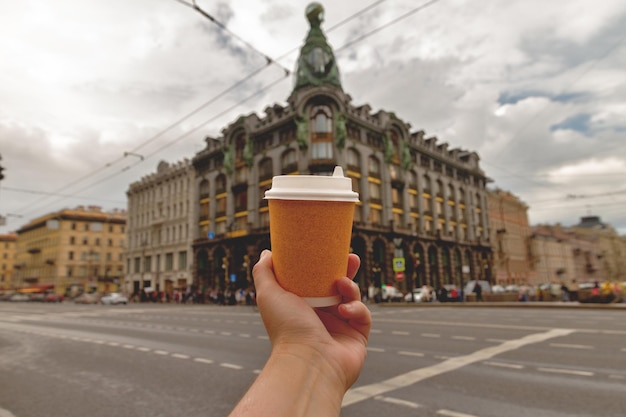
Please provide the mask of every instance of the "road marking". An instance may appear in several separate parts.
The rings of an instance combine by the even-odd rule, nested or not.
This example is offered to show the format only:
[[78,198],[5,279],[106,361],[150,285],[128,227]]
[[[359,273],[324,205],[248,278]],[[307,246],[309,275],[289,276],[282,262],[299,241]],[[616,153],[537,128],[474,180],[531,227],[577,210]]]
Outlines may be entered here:
[[622,375],[611,374],[610,376],[609,374],[609,378],[612,379],[617,379],[622,380],[626,379],[626,377],[625,377]]
[[220,366],[226,368],[237,370],[239,370],[243,369],[243,367],[238,365],[227,363],[221,363]]
[[269,340],[269,337],[265,335],[260,335],[262,336],[257,336],[258,339]]
[[239,334],[239,337],[245,338],[249,338],[252,336],[249,334]]
[[169,353],[169,352],[161,350],[157,350],[153,351],[155,354],[162,355],[168,355]]
[[460,340],[473,341],[477,339],[475,337],[465,336],[452,336],[452,339]]
[[415,384],[424,380],[444,373],[453,371],[468,365],[478,362],[483,362],[503,353],[517,349],[530,344],[540,343],[553,338],[569,335],[576,331],[572,329],[553,329],[546,332],[531,334],[519,339],[511,340],[499,345],[485,348],[474,352],[468,355],[451,358],[437,364],[422,368],[417,369],[377,383],[357,387],[349,390],[344,397],[342,406],[347,406],[379,395]]
[[399,351],[398,354],[401,355],[410,356],[423,357],[424,355],[423,353],[406,351]]
[[191,357],[189,356],[184,354],[174,353],[170,355],[172,356],[172,357],[180,359],[188,359]]
[[435,359],[446,360],[450,359],[452,357],[440,355],[435,355],[434,357]]
[[586,345],[568,344],[550,343],[549,346],[554,347],[562,348],[581,349],[594,349],[594,347],[592,346]]
[[214,362],[213,360],[202,358],[196,358],[192,359],[196,362],[197,362],[205,364],[213,364]]
[[16,416],[7,410],[2,408],[1,408],[0,409],[0,417],[14,417]]
[[392,334],[395,335],[410,335],[410,332],[404,331],[392,331]]
[[135,346],[130,344],[125,344],[121,346],[124,348],[129,349],[134,349]]
[[151,351],[151,349],[146,347],[136,347],[136,350],[143,352],[147,352]]
[[509,341],[506,339],[486,339],[487,342],[498,343],[503,343]]
[[464,413],[457,412],[449,410],[442,409],[437,411],[437,414],[440,415],[451,417],[477,417],[477,416]]
[[537,368],[538,371],[553,373],[558,373],[570,375],[585,376],[593,376],[594,374],[593,372],[581,371],[565,369],[557,368]]
[[207,334],[215,334],[215,331],[211,330],[204,330],[204,333]]
[[378,334],[382,333],[382,330],[378,329],[371,329],[370,332],[370,334]]
[[230,332],[226,332],[224,331],[219,333],[222,335],[229,336],[233,334]]
[[626,352],[626,348],[622,348],[621,350],[622,352]]
[[404,406],[411,408],[416,408],[420,407],[420,405],[414,402],[409,401],[391,397],[377,396],[373,399],[380,401],[393,404]]
[[422,333],[421,336],[423,337],[438,338],[442,336],[439,334],[426,333]]
[[385,352],[385,349],[381,348],[369,347],[366,348],[367,351],[376,352]]
[[523,369],[524,367],[523,365],[511,364],[499,362],[498,362],[487,361],[483,363],[486,365],[500,367],[504,368],[517,369]]
[[119,346],[119,343],[115,342],[108,342],[107,345],[117,347],[115,346]]

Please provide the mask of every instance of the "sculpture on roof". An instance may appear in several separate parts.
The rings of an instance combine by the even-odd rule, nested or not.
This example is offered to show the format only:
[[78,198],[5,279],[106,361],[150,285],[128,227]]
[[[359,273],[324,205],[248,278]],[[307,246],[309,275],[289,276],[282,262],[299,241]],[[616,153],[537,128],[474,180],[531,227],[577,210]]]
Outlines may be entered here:
[[305,42],[300,51],[300,55],[297,64],[294,90],[308,86],[319,86],[323,84],[330,84],[341,88],[339,76],[339,72],[332,49],[328,43],[324,34],[320,27],[323,20],[323,16],[324,10],[322,5],[318,3],[310,3],[306,9],[306,16],[311,26]]

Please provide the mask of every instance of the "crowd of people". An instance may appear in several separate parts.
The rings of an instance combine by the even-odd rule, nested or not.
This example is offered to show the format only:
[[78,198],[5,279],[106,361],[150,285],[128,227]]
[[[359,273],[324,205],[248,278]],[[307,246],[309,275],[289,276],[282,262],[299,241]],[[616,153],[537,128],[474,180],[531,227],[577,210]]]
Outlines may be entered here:
[[186,290],[180,291],[176,289],[171,292],[159,291],[144,288],[138,293],[134,293],[131,297],[132,302],[174,303],[179,304],[204,304],[227,305],[236,305],[240,304],[251,305],[255,304],[256,295],[253,287],[236,289],[232,288],[220,289],[213,288],[204,290],[194,290],[189,286]]

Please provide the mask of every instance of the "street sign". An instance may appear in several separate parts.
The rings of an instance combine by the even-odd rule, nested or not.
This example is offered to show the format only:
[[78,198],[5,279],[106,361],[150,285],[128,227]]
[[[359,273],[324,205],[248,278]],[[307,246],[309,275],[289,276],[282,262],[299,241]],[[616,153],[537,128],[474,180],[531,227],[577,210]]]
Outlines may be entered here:
[[401,282],[405,279],[405,275],[404,272],[396,272],[396,280],[397,282]]
[[393,271],[396,272],[401,272],[405,271],[405,258],[393,258]]
[[215,233],[213,231],[209,231],[207,234],[207,238],[209,239],[213,239],[215,237]]
[[236,283],[236,278],[237,278],[235,273],[231,273],[229,279],[230,277],[230,282],[234,283],[235,281]]

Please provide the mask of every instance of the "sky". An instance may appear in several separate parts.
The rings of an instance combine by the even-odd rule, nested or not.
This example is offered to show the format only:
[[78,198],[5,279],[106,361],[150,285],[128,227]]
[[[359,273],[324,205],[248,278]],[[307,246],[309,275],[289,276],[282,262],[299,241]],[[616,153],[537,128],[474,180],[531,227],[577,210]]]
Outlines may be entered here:
[[[171,163],[192,157],[204,147],[205,136],[218,137],[222,129],[241,115],[259,114],[273,104],[285,105],[295,79],[285,71],[294,69],[298,53],[309,28],[304,12],[309,0],[197,1],[196,5],[213,18],[213,22],[190,6],[193,0],[5,0],[0,2],[0,151],[5,178],[0,183],[0,214],[7,220],[0,233],[14,231],[38,216],[65,208],[94,204],[106,210],[125,208],[128,185],[153,172],[162,159]],[[626,3],[622,0],[430,0],[344,0],[323,3],[325,10],[323,28],[335,52],[343,87],[356,107],[368,103],[374,113],[381,109],[393,113],[426,136],[479,154],[481,167],[492,181],[488,187],[510,191],[529,206],[529,223],[575,225],[582,216],[595,215],[626,235]]]

